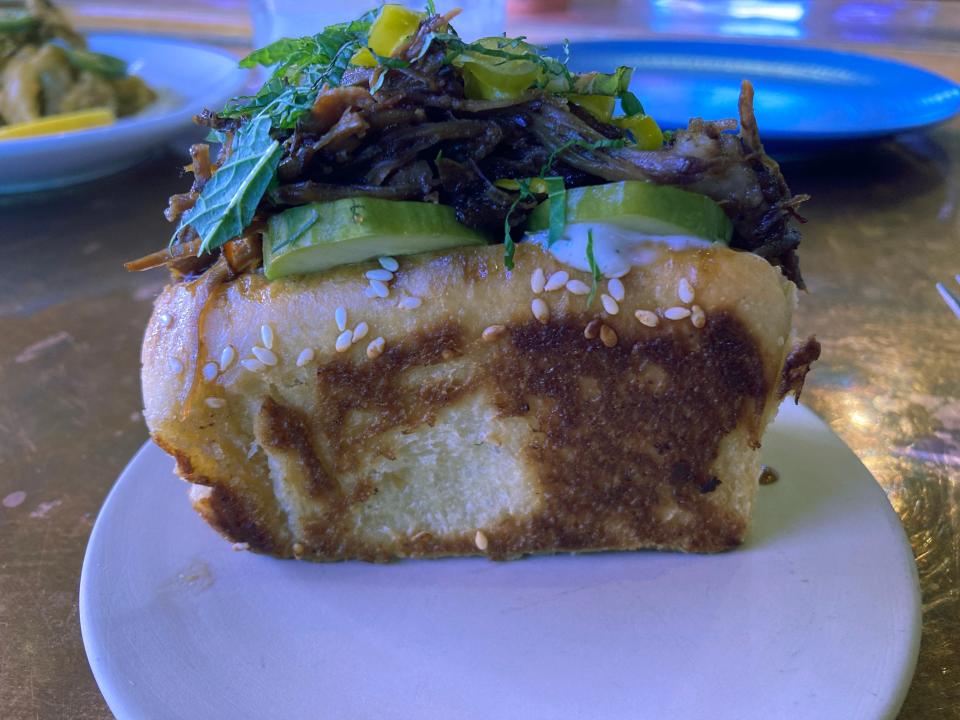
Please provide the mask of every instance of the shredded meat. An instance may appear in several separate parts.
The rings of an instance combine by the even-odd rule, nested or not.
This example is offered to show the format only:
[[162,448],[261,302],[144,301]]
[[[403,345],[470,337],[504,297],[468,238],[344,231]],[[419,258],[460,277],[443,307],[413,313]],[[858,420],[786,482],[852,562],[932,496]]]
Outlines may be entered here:
[[814,337],[810,337],[801,344],[795,346],[787,356],[782,373],[778,391],[781,399],[790,393],[794,394],[795,402],[799,403],[800,395],[807,375],[813,362],[819,358],[821,353],[821,344]]
[[[753,87],[744,81],[739,102],[739,134],[736,120],[709,122],[695,118],[658,150],[640,150],[615,141],[626,139],[624,131],[543,90],[530,90],[518,97],[494,100],[466,99],[460,73],[447,62],[443,42],[429,42],[434,33],[444,30],[453,14],[430,16],[395,58],[411,63],[406,67],[349,68],[338,87],[323,87],[310,110],[292,130],[273,132],[283,146],[276,187],[263,199],[259,213],[273,213],[290,206],[361,196],[452,204],[460,222],[500,238],[506,219],[520,241],[520,229],[536,202],[495,186],[494,180],[531,178],[545,172],[562,177],[567,188],[624,180],[640,180],[687,189],[711,197],[723,208],[735,228],[731,245],[765,258],[802,286],[795,250],[801,234],[787,225],[806,196],[792,196],[776,164],[763,150],[753,110]],[[189,193],[172,196],[166,217],[175,223],[192,205],[217,162],[211,165],[201,152],[193,152],[196,179]],[[200,124],[232,134],[240,123],[207,111],[196,119]]]

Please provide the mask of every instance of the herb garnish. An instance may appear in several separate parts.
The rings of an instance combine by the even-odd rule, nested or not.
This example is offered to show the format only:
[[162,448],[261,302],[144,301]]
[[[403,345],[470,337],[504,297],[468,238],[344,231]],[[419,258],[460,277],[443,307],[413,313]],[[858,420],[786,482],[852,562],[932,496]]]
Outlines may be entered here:
[[591,290],[587,298],[587,308],[591,306],[598,290],[598,284],[601,277],[601,273],[594,256],[593,241],[593,232],[591,227],[587,234],[586,254],[592,277],[592,283]]
[[258,116],[240,129],[234,137],[230,156],[205,185],[193,208],[182,215],[174,238],[189,224],[202,239],[200,253],[209,252],[240,234],[252,220],[260,200],[275,176],[282,152],[280,143],[270,137],[270,119],[266,116]]
[[514,266],[515,243],[512,238],[510,222],[510,216],[522,200],[530,199],[536,197],[530,188],[531,184],[531,179],[518,179],[519,189],[518,196],[511,205],[504,220],[504,243],[505,247],[504,260],[504,264],[508,270],[512,270]]
[[240,61],[240,67],[249,68],[259,66],[274,67],[271,76],[256,95],[234,98],[220,114],[225,117],[268,116],[274,129],[289,129],[294,127],[298,119],[311,108],[323,85],[338,85],[354,54],[367,45],[367,38],[372,24],[379,12],[378,8],[368,12],[356,20],[329,26],[318,34],[295,39],[284,38],[253,52]]

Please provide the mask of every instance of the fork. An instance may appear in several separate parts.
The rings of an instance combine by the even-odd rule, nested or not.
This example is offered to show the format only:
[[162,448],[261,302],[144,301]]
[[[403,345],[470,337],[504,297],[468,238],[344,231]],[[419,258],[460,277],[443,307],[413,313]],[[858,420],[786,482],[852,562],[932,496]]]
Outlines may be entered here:
[[[960,298],[958,296],[942,283],[938,282],[936,285],[936,289],[949,308],[960,318]],[[960,285],[960,274],[954,276],[955,281]]]

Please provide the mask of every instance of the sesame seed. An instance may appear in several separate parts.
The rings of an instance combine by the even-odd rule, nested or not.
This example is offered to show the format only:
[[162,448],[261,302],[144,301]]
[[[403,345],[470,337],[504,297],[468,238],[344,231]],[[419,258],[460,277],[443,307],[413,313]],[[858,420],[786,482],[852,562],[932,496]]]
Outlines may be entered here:
[[371,280],[376,280],[384,282],[388,282],[392,281],[394,277],[392,272],[386,269],[381,268],[367,271],[364,276]]
[[618,279],[623,277],[627,275],[630,271],[630,266],[624,266],[619,269],[614,271],[605,273],[606,277],[613,279]]
[[601,304],[606,312],[611,315],[615,315],[619,313],[619,305],[614,298],[607,294],[601,294]]
[[635,317],[644,325],[648,327],[656,327],[659,322],[658,316],[653,312],[646,310],[637,310],[635,313]]
[[205,381],[212,382],[217,376],[219,372],[219,366],[214,362],[207,362],[202,369],[202,375]]
[[172,321],[172,317],[166,313],[162,313],[164,314],[159,315],[158,320],[159,323],[162,327],[166,327],[170,325]]
[[482,333],[482,340],[489,342],[493,342],[503,335],[506,329],[504,325],[493,325],[484,329]]
[[694,305],[691,309],[691,322],[697,329],[704,327],[706,318],[703,310],[699,305]]
[[168,367],[173,373],[178,374],[183,371],[183,363],[179,360],[175,358],[168,359]]
[[389,288],[382,280],[372,279],[370,282],[370,287],[374,295],[381,298],[387,298],[389,295]]
[[395,258],[391,257],[382,257],[377,259],[382,268],[391,272],[396,272],[399,268],[399,262]]
[[260,333],[263,345],[266,349],[272,350],[274,342],[274,332],[272,328],[269,324],[263,324],[260,329]]
[[346,328],[347,322],[347,313],[345,307],[338,307],[335,311],[335,320],[339,331],[343,332]]
[[369,343],[366,350],[367,358],[374,359],[380,356],[384,350],[385,345],[385,341],[383,337],[378,337]]
[[241,359],[240,364],[246,369],[251,372],[260,372],[264,370],[266,366],[258,360],[253,358]]
[[352,331],[346,330],[337,337],[335,344],[335,348],[337,352],[344,352],[349,349],[352,343]]
[[356,327],[353,332],[352,337],[352,342],[355,343],[362,339],[367,335],[369,331],[369,325],[365,322],[360,322]]
[[216,409],[224,407],[226,403],[223,399],[214,397],[209,397],[204,400],[206,405],[211,408]]
[[266,348],[258,346],[254,346],[251,350],[256,359],[266,366],[275,366],[278,362],[278,358],[274,352]]
[[398,302],[398,307],[402,309],[412,310],[421,306],[422,302],[422,298],[413,296],[403,296]]
[[686,304],[692,303],[694,299],[694,292],[692,287],[686,278],[681,278],[678,285],[678,297],[680,301]]
[[544,291],[555,291],[565,286],[569,279],[569,273],[562,270],[553,273],[546,282],[544,286]]
[[365,288],[363,292],[364,296],[369,298],[373,298],[377,296],[373,289],[369,286]]
[[621,280],[615,278],[608,280],[608,292],[616,301],[620,302],[624,300],[625,294],[625,288]]
[[476,546],[479,550],[484,551],[488,548],[488,539],[482,530],[477,530],[475,537],[475,542]]
[[539,294],[543,292],[546,281],[544,271],[538,267],[533,272],[531,276],[531,288],[534,294]]
[[233,362],[236,356],[236,352],[233,346],[228,344],[222,351],[220,357],[220,366],[222,370],[226,370]]
[[691,315],[690,309],[684,307],[676,306],[664,311],[663,316],[671,320],[679,320],[687,318]]
[[611,348],[617,345],[618,341],[618,337],[615,331],[609,326],[604,324],[600,327],[599,332],[600,338],[602,342],[606,347]]
[[296,363],[297,367],[303,367],[311,362],[314,358],[314,351],[310,348],[306,348],[301,351],[297,358]]
[[550,318],[550,313],[547,304],[540,298],[535,298],[532,302],[531,307],[534,317],[539,321],[544,324],[548,323]]
[[566,288],[568,292],[577,295],[585,295],[589,293],[591,288],[587,284],[580,280],[576,279],[571,279],[566,284]]
[[292,548],[295,559],[298,559],[304,555],[305,549],[303,545],[299,542],[293,542]]
[[586,326],[584,332],[585,339],[591,340],[595,339],[599,336],[600,328],[602,324],[599,319],[592,319]]

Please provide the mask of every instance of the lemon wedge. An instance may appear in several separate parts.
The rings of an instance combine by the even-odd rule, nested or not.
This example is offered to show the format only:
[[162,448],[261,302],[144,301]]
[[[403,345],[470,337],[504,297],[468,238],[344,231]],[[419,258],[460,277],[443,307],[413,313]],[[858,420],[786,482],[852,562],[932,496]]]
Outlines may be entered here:
[[92,128],[112,124],[117,118],[109,108],[95,108],[92,109],[53,115],[41,118],[37,120],[0,126],[0,140],[22,138],[62,133]]

